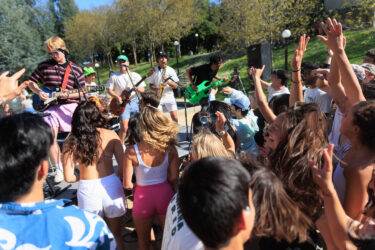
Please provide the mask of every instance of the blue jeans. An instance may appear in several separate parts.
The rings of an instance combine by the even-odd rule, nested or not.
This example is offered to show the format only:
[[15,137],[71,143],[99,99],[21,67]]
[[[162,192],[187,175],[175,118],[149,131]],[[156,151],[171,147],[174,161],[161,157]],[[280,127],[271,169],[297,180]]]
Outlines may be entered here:
[[126,104],[125,109],[125,111],[121,114],[120,119],[121,120],[129,119],[131,115],[131,114],[138,113],[139,113],[139,100],[138,98],[134,98],[130,103]]

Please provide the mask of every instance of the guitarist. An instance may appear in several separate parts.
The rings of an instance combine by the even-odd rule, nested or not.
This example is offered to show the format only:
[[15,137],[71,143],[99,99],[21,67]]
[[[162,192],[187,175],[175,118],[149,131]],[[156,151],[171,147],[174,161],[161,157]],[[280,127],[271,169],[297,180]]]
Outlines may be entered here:
[[[222,79],[217,75],[218,70],[222,67],[223,63],[223,58],[220,54],[216,53],[217,54],[213,54],[210,58],[210,62],[209,64],[205,64],[197,67],[187,68],[186,71],[187,76],[189,80],[192,85],[193,89],[197,90],[197,86],[204,81],[209,81],[208,85],[213,79],[214,78],[218,80]],[[208,105],[208,98],[202,98],[199,103],[202,107]],[[227,79],[225,76],[224,80],[227,81]]]
[[[119,55],[116,60],[117,65],[120,70],[112,74],[109,79],[107,83],[108,92],[111,96],[117,100],[118,104],[122,104],[122,99],[121,94],[125,89],[129,91],[129,90],[133,88],[133,84],[137,84],[136,83],[143,78],[136,72],[130,72],[130,77],[127,69],[130,64],[128,57],[125,55]],[[130,96],[130,103],[127,103],[125,107],[125,111],[121,114],[120,119],[120,127],[119,136],[123,145],[124,143],[127,129],[130,116],[133,113],[139,113],[139,100],[136,91],[142,94],[145,90],[146,83],[142,82],[138,87],[135,87],[135,91],[132,92]]]
[[[167,54],[161,51],[157,54],[156,59],[158,65],[155,70],[154,74],[149,77],[148,81],[150,84],[150,88],[156,92],[157,94],[160,93],[160,104],[158,108],[162,111],[162,106],[165,106],[170,114],[171,118],[177,123],[178,121],[177,110],[177,106],[173,91],[173,89],[177,88],[179,79],[174,69],[168,66],[167,67],[168,58]],[[161,90],[161,83],[165,84],[164,90]]]
[[[59,37],[54,36],[49,38],[45,43],[46,50],[51,59],[41,62],[31,75],[29,79],[29,88],[44,101],[48,99],[49,95],[38,87],[37,83],[41,84],[45,87],[51,88],[62,87],[64,77],[65,73],[68,68],[68,63],[65,54],[61,51],[68,51],[64,41]],[[58,104],[50,107],[43,112],[51,114],[47,116],[43,118],[49,125],[51,127],[54,138],[54,142],[50,149],[50,155],[56,167],[55,183],[61,182],[64,178],[60,154],[61,154],[60,149],[57,143],[57,135],[59,131],[67,132],[71,131],[71,121],[73,113],[79,101],[79,96],[78,92],[73,94],[63,94],[59,96]],[[77,89],[78,87],[73,71],[76,75],[82,87],[86,86],[82,69],[74,63],[71,63],[70,68],[70,72],[67,79],[66,90]]]

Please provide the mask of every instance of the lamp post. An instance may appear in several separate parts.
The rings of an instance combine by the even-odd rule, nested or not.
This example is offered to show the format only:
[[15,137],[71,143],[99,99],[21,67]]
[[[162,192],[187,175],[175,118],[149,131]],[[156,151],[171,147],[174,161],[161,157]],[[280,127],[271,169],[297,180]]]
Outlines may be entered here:
[[286,29],[282,32],[282,36],[284,39],[285,55],[285,64],[284,66],[285,70],[288,70],[288,57],[287,59],[288,53],[288,40],[291,35],[291,31],[287,29]]
[[179,70],[178,55],[179,45],[179,41],[175,40],[177,41],[174,41],[174,44],[176,48],[176,54],[177,68],[177,73],[179,76]]
[[198,40],[199,34],[197,33],[195,33],[196,41],[196,53],[199,54],[198,47]]

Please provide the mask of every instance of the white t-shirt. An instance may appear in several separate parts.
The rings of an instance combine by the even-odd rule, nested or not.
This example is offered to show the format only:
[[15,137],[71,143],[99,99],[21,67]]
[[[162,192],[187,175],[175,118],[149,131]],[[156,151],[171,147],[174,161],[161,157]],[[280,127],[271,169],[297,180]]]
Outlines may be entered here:
[[[148,79],[149,84],[154,84],[156,88],[159,88],[163,78],[163,75],[162,70],[159,69],[159,67],[155,67],[155,71]],[[175,101],[174,93],[173,92],[173,88],[167,84],[164,89],[161,99],[161,102]],[[166,78],[171,77],[170,81],[171,80],[175,82],[179,82],[179,79],[174,69],[168,66],[166,66],[165,76],[168,77]]]
[[165,222],[162,244],[162,250],[204,250],[204,245],[198,238],[191,230],[186,223],[183,218],[179,207],[177,203],[177,193],[171,200],[168,207]]
[[[114,73],[113,73],[109,79],[106,86],[107,88],[113,90],[117,95],[121,95],[122,91],[126,89],[128,91],[133,88],[132,81],[135,86],[142,78],[138,73],[134,72],[130,72],[131,80],[130,79],[128,74],[123,74],[119,71]],[[138,97],[135,91],[133,91],[130,96],[130,100],[133,100]],[[142,83],[137,87],[145,87],[146,85],[143,80]]]
[[321,111],[325,113],[329,113],[331,110],[332,100],[331,96],[327,93],[321,90],[317,87],[313,88],[307,88],[304,93],[304,97],[303,101],[306,103],[315,103],[320,107]]
[[269,96],[268,94],[267,100],[268,102],[275,96],[283,94],[290,94],[290,92],[288,88],[287,87],[283,87],[285,88],[279,90],[275,90],[275,89],[269,85],[268,90]]
[[341,125],[341,121],[343,117],[343,114],[337,105],[331,131],[329,135],[329,142],[333,144],[334,144],[335,147],[339,146],[339,139],[341,134],[340,131]]

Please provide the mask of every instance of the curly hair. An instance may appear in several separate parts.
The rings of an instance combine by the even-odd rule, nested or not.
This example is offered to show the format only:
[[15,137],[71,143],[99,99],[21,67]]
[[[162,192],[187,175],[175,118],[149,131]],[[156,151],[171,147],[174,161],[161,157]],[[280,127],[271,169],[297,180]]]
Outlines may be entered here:
[[361,143],[371,150],[371,151],[375,152],[375,101],[364,101],[360,102],[353,107],[353,124],[360,128],[360,136],[359,136]]
[[292,108],[281,114],[285,118],[282,127],[284,135],[277,147],[275,151],[270,153],[269,158],[270,167],[281,180],[287,193],[297,204],[302,211],[314,221],[318,218],[318,214],[323,203],[320,189],[313,180],[312,173],[309,164],[309,160],[315,160],[320,167],[324,147],[328,146],[326,123],[325,116],[315,103],[308,104],[301,104]]
[[72,121],[72,129],[71,133],[66,140],[63,147],[63,154],[71,154],[75,160],[85,165],[90,165],[98,161],[98,150],[101,143],[100,133],[96,128],[108,128],[108,121],[102,114],[94,102],[90,101],[88,102],[81,102],[77,107],[73,114]]
[[153,148],[161,152],[165,152],[168,148],[176,146],[177,142],[177,138],[176,136],[179,130],[178,125],[165,115],[158,109],[151,106],[146,106],[141,113],[139,120],[141,133],[141,140],[142,140]]
[[249,158],[242,158],[241,162],[251,175],[251,181],[249,185],[253,192],[253,197],[252,197],[256,210],[256,214],[253,232],[255,236],[272,238],[278,241],[285,240],[290,243],[297,240],[299,243],[308,240],[308,229],[312,229],[313,225],[311,219],[306,216],[298,207],[295,203],[287,194],[284,189],[283,185],[278,177],[271,171],[259,163]]

